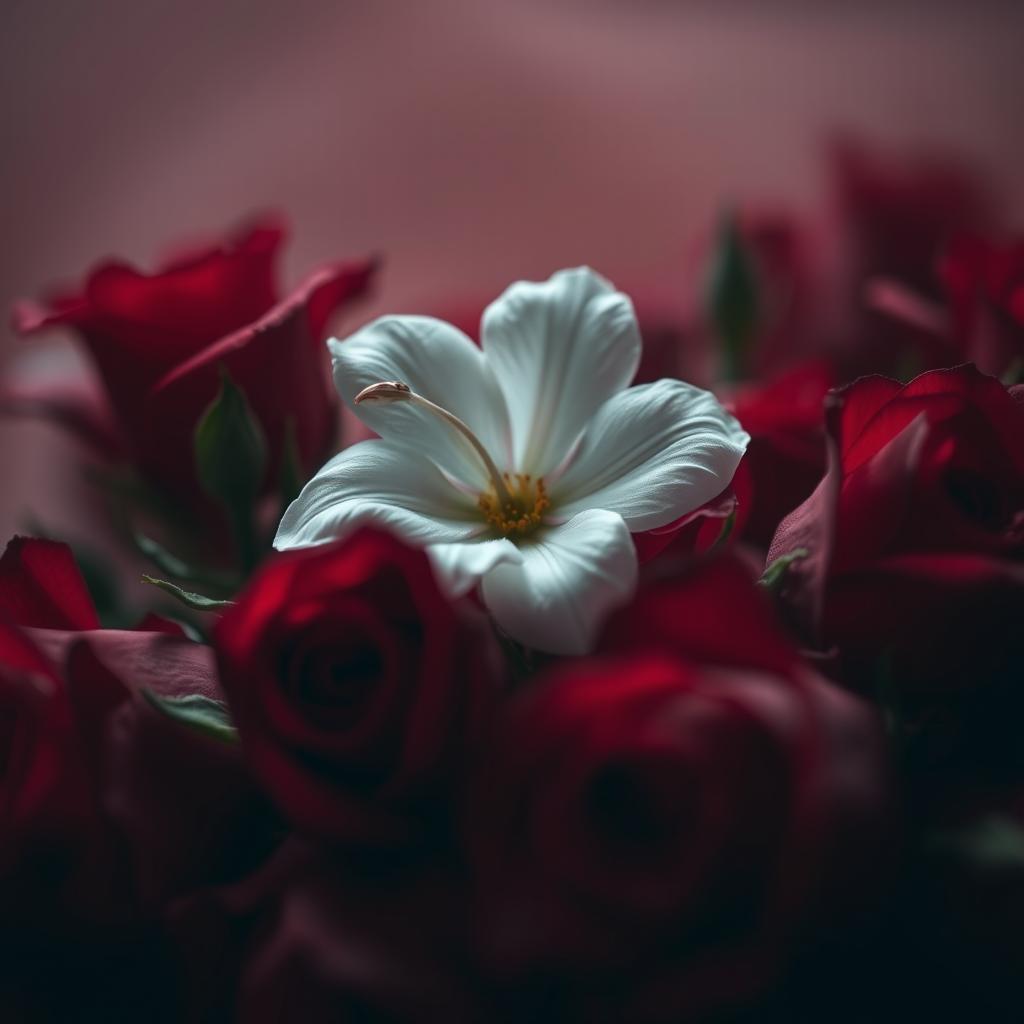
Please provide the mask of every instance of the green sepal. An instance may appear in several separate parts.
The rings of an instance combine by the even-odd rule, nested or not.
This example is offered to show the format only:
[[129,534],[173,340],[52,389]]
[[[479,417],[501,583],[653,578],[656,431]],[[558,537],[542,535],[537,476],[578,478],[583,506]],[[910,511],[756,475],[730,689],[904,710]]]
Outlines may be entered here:
[[807,557],[810,552],[805,548],[796,548],[791,552],[778,558],[767,567],[757,582],[768,590],[774,592],[778,591],[782,585],[789,570],[793,563]]
[[1024,826],[1006,815],[992,814],[966,827],[954,830],[933,832],[928,838],[927,846],[932,853],[949,856],[978,869],[1024,869]]
[[711,550],[717,550],[726,546],[735,526],[736,516],[736,512],[734,508],[724,520],[718,535],[711,546]]
[[193,610],[207,612],[220,611],[233,605],[234,601],[214,599],[194,592],[185,590],[173,583],[143,574],[142,580],[166,592]]
[[131,541],[139,552],[156,566],[162,573],[187,582],[202,584],[221,590],[233,591],[239,585],[240,579],[234,574],[203,569],[186,562],[152,538],[137,530],[131,530]]
[[177,697],[164,697],[144,687],[141,691],[145,699],[158,711],[185,726],[227,743],[238,743],[238,731],[232,722],[226,704],[200,694],[193,694]]
[[747,375],[750,349],[758,323],[759,313],[759,297],[755,266],[733,215],[725,215],[722,220],[708,284],[707,297],[707,312],[719,343],[723,378],[728,381],[738,381]]
[[254,519],[254,506],[265,476],[267,461],[267,445],[263,430],[253,413],[244,393],[233,382],[226,370],[222,368],[220,390],[197,424],[194,436],[194,459],[199,480],[205,492],[223,506],[235,535],[239,555],[244,568],[251,569],[259,559]]

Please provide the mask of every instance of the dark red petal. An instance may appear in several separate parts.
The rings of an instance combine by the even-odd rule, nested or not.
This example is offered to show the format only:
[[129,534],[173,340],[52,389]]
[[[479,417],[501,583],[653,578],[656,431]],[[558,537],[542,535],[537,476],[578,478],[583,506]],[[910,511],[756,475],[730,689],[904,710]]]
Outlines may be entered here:
[[100,623],[90,595],[70,549],[65,544],[41,539],[16,537],[9,542],[0,562],[0,608],[19,625],[44,628],[88,630],[98,628]]

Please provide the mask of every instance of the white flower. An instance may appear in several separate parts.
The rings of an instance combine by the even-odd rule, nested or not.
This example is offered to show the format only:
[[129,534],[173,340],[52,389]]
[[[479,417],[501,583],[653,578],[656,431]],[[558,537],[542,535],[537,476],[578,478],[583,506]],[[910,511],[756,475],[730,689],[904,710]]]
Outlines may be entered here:
[[374,523],[427,550],[443,585],[455,597],[480,584],[483,601],[500,627],[526,646],[557,653],[584,653],[609,609],[628,600],[636,586],[637,558],[630,534],[666,525],[718,495],[729,483],[750,438],[710,393],[675,379],[629,387],[639,362],[641,342],[631,301],[589,268],[561,271],[544,283],[517,282],[484,311],[481,348],[452,326],[428,317],[391,316],[369,324],[346,341],[329,340],[335,383],[345,403],[381,438],[356,444],[337,455],[310,481],[283,516],[274,545],[281,549],[317,544],[348,535],[360,525]]

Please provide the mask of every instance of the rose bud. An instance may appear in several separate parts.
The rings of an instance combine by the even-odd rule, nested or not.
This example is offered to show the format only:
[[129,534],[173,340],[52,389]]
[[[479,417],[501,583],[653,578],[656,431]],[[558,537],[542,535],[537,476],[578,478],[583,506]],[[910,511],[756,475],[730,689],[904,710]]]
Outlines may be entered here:
[[877,717],[869,707],[827,683],[801,664],[748,575],[733,561],[699,565],[683,580],[651,587],[609,625],[602,656],[560,663],[535,678],[511,701],[477,769],[465,824],[478,893],[478,931],[486,965],[521,1004],[522,1019],[538,1019],[542,1008],[554,1019],[657,1021],[691,1020],[746,1004],[775,980],[813,924],[848,922],[850,908],[872,891],[886,800],[883,741]]
[[767,562],[794,555],[780,596],[808,645],[837,654],[844,679],[874,695],[884,679],[896,684],[905,697],[933,697],[945,690],[972,687],[1008,670],[1013,639],[1024,611],[1024,406],[997,380],[967,366],[928,372],[905,385],[882,377],[865,377],[829,395],[826,418],[829,447],[829,470],[815,492],[781,523],[772,543]]
[[261,570],[219,622],[214,634],[223,685],[251,767],[285,814],[300,830],[352,840],[380,840],[405,836],[418,824],[440,825],[444,807],[437,802],[461,783],[465,756],[474,743],[493,696],[493,636],[478,608],[451,605],[439,588],[425,553],[408,548],[387,534],[365,529],[345,542],[297,550],[274,558]]
[[827,468],[823,410],[825,395],[834,382],[832,372],[824,362],[809,362],[771,381],[745,386],[734,392],[728,406],[752,438],[737,476],[749,475],[743,539],[766,549],[781,519],[809,496]]
[[[223,369],[244,393],[270,448],[264,483],[268,488],[278,480],[290,433],[302,471],[309,472],[325,458],[336,429],[336,412],[328,382],[323,343],[332,314],[366,293],[375,268],[372,260],[337,264],[319,270],[283,299],[278,298],[274,267],[285,232],[280,223],[265,219],[215,245],[182,253],[150,275],[117,260],[99,263],[77,289],[50,293],[40,302],[23,302],[15,308],[14,325],[23,334],[35,334],[53,327],[71,328],[88,350],[102,380],[107,408],[84,410],[79,402],[70,408],[66,395],[40,396],[13,406],[46,413],[107,448],[100,454],[129,460],[158,491],[192,507],[201,500],[193,453],[193,435],[198,421],[217,394]],[[115,437],[109,439],[112,413]]]

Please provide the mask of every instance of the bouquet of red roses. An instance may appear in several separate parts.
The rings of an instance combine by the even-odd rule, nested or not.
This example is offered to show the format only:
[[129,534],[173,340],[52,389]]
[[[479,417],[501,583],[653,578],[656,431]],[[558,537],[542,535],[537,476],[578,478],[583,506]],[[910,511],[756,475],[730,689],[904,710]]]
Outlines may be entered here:
[[[106,261],[80,284],[15,309],[19,332],[66,327],[85,345],[98,371],[95,384],[32,389],[12,375],[0,397],[6,415],[43,415],[74,431],[88,448],[97,517],[122,550],[120,586],[77,538],[14,537],[0,560],[1,1015],[4,1020],[717,1022],[1014,1019],[1024,921],[1024,645],[1024,247],[999,236],[990,199],[972,178],[942,162],[889,166],[852,146],[836,153],[837,204],[828,221],[734,210],[702,249],[691,293],[673,309],[584,267],[513,285],[489,304],[453,299],[421,316],[387,316],[327,337],[381,276],[377,259],[326,266],[280,300],[274,265],[285,231],[271,218],[148,273]],[[147,582],[124,598],[124,571]]]

